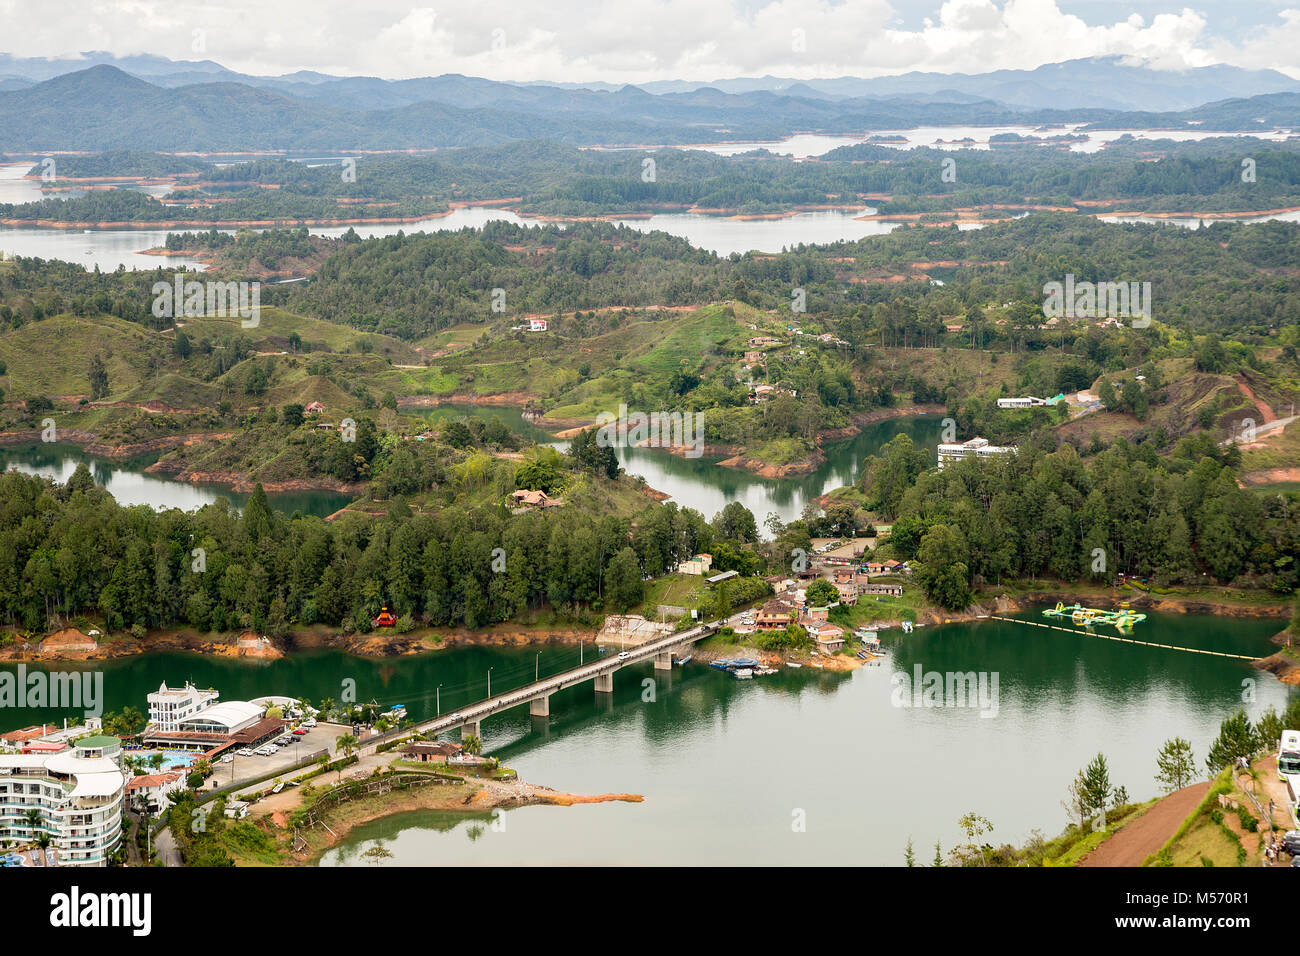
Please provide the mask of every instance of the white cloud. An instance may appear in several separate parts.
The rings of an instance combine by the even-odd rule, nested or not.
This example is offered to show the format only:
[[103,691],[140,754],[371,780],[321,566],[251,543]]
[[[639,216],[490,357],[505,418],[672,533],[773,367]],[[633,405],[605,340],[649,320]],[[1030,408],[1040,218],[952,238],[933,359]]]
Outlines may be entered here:
[[[1115,6],[1088,7],[1094,22],[1061,10],[1060,0],[937,0],[912,29],[900,25],[899,10],[887,0],[701,0],[639,0],[615,3],[592,0],[559,0],[525,5],[512,0],[407,4],[388,0],[256,0],[94,0],[88,7],[73,0],[48,0],[39,4],[0,0],[0,47],[17,56],[57,56],[101,48],[120,55],[151,53],[179,59],[207,57],[243,73],[278,74],[302,69],[398,78],[456,72],[502,79],[637,82],[659,79],[707,79],[768,73],[804,78],[849,75],[871,76],[902,71],[979,72],[1003,68],[1026,68],[1078,57],[1121,55],[1140,58],[1160,68],[1179,69],[1221,62],[1256,68],[1272,66],[1298,76],[1294,53],[1300,43],[1300,9],[1260,9],[1260,23],[1233,43],[1212,33],[1209,14],[1189,7],[1147,18]],[[191,50],[195,29],[204,30],[205,52]],[[1202,0],[1217,13],[1220,0]]]

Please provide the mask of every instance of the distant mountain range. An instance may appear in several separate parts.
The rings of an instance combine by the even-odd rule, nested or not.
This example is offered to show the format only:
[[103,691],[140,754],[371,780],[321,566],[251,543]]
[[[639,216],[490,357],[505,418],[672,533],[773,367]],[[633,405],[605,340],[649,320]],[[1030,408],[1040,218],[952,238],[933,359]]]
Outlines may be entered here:
[[[847,77],[802,80],[769,76],[698,81],[661,81],[639,84],[639,88],[650,94],[688,93],[707,88],[735,94],[766,92],[804,98],[835,99],[905,97],[912,101],[962,103],[988,100],[1023,109],[1104,109],[1134,111],[1179,111],[1225,99],[1281,92],[1300,92],[1300,82],[1274,70],[1251,70],[1222,65],[1175,71],[1153,69],[1123,56],[1077,59],[1044,65],[1032,70],[1001,70],[980,74],[950,74],[919,72],[871,78]],[[450,103],[454,85],[439,82],[452,79],[491,86],[536,87],[616,93],[623,84],[542,82],[513,84],[451,76],[392,81],[371,77],[340,77],[306,70],[273,78],[236,73],[211,60],[179,61],[147,54],[120,58],[104,52],[87,52],[75,58],[20,58],[0,53],[0,90],[13,89],[98,65],[110,65],[160,86],[173,87],[225,80],[323,102],[342,93],[340,105],[358,109],[386,109],[431,100]]]
[[[1188,126],[1238,132],[1278,125],[1300,127],[1300,84],[1277,73],[1217,66],[1173,75],[1108,59],[1078,60],[1028,71],[1002,71],[974,76],[921,74],[866,80],[785,81],[773,78],[692,84],[603,87],[515,84],[457,75],[391,81],[365,77],[342,78],[307,72],[272,78],[238,75],[211,61],[177,62],[157,57],[132,57],[71,72],[57,72],[70,61],[26,60],[0,55],[0,151],[140,149],[161,151],[380,150],[499,144],[516,140],[546,138],[577,145],[647,145],[776,139],[799,130],[846,134],[926,125],[1096,123],[1123,128]],[[1108,101],[1193,102],[1194,107],[1120,108],[1090,104],[1086,90],[1106,88]]]

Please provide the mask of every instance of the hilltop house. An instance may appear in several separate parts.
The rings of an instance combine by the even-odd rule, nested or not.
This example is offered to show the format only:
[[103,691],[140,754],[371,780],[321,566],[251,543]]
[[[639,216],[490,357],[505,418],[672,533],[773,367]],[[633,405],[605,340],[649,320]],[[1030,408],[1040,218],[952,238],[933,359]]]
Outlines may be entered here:
[[520,489],[513,492],[511,497],[515,505],[530,508],[542,508],[550,504],[551,500],[544,491]]
[[677,569],[679,573],[693,575],[703,575],[709,572],[712,566],[712,555],[708,553],[701,553],[688,560],[681,563]]

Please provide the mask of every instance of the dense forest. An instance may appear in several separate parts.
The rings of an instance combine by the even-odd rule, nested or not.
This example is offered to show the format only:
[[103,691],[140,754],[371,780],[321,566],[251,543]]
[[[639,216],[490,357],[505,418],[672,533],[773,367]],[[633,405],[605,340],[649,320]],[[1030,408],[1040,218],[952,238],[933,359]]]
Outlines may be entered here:
[[0,621],[41,630],[55,616],[102,615],[111,630],[187,625],[205,631],[250,627],[280,636],[292,623],[317,623],[365,632],[384,603],[398,614],[436,625],[484,626],[545,606],[561,618],[604,608],[621,610],[641,602],[643,572],[660,574],[715,541],[715,531],[697,512],[652,504],[635,521],[570,509],[510,516],[503,506],[456,508],[437,514],[415,514],[397,503],[385,518],[356,517],[333,522],[272,511],[259,487],[240,514],[221,501],[193,513],[122,507],[90,477],[83,465],[64,486],[14,472],[0,476]]
[[893,521],[890,545],[899,556],[919,561],[918,579],[932,599],[948,608],[962,608],[970,601],[972,585],[998,584],[1011,579],[1109,580],[1121,572],[1158,585],[1237,582],[1287,595],[1300,583],[1300,524],[1295,517],[1294,494],[1261,495],[1238,487],[1234,474],[1213,441],[1186,438],[1162,458],[1150,442],[1134,445],[1121,439],[1096,455],[1082,459],[1068,442],[1048,451],[1029,443],[1015,456],[984,462],[968,459],[939,469],[928,469],[906,436],[899,436],[865,467],[862,482],[868,505]]

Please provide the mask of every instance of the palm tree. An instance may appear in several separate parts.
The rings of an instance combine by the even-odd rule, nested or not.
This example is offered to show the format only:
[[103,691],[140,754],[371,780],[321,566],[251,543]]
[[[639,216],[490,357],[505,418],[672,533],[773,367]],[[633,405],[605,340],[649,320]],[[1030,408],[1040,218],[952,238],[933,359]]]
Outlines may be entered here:
[[482,741],[480,736],[471,734],[465,737],[463,741],[463,748],[466,753],[473,755],[478,755],[481,753]]
[[[350,757],[358,742],[356,738],[350,734],[345,734],[336,738],[336,752],[342,751],[345,759]],[[339,778],[341,781],[341,775],[342,765],[339,766]]]
[[165,758],[161,752],[154,752],[148,759],[148,764],[150,768],[156,771],[162,768]]
[[32,839],[37,839],[36,829],[42,824],[42,812],[38,809],[29,809],[25,815],[27,823],[32,835]]

